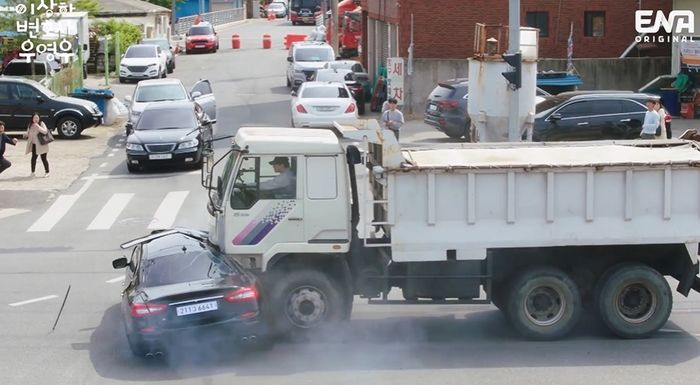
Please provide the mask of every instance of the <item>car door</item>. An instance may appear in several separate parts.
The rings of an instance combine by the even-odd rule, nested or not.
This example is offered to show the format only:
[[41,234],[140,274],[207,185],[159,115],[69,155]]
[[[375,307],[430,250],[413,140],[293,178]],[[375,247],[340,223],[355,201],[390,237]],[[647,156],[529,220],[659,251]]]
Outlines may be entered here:
[[206,112],[210,119],[216,119],[216,101],[209,81],[205,79],[197,82],[192,88],[190,92],[193,94],[199,91],[199,95],[193,98]]
[[19,83],[15,83],[15,96],[18,102],[18,106],[16,110],[15,120],[18,125],[25,128],[29,125],[32,116],[36,111],[40,116],[41,120],[46,124],[49,129],[55,129],[54,115],[50,105],[52,101],[48,99],[37,90],[29,84]]
[[628,139],[634,139],[639,138],[647,109],[642,101],[627,99],[621,99],[622,113],[619,117],[618,122],[621,128],[624,129],[625,133],[623,138]]
[[622,107],[619,99],[611,99],[598,99],[590,101],[592,113],[587,126],[589,130],[588,133],[590,140],[604,140],[621,139],[624,133],[618,126],[618,121],[622,112]]
[[27,127],[21,127],[16,120],[15,115],[20,101],[13,96],[14,83],[8,82],[2,82],[0,85],[0,120],[4,121],[6,126],[7,130],[21,130]]
[[567,104],[558,109],[547,118],[547,136],[542,140],[553,141],[569,141],[588,140],[591,136],[588,129],[590,124],[590,115],[592,114],[591,105],[586,101],[575,101]]

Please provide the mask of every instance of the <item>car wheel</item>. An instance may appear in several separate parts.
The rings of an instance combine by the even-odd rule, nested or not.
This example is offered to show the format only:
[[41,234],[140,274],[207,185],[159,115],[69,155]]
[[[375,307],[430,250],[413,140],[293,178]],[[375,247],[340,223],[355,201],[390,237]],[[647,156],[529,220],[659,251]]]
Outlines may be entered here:
[[125,83],[126,81],[124,78],[120,77],[119,79],[119,83]]
[[357,100],[358,112],[359,115],[364,115],[365,113],[365,101],[364,96],[360,98]]
[[174,69],[174,64],[171,64],[167,66],[167,73],[172,73]]
[[140,171],[140,168],[137,166],[133,165],[129,163],[127,163],[127,168],[130,173],[134,173]]
[[454,139],[458,139],[460,138],[465,135],[462,133],[457,133],[449,131],[445,131],[445,133],[449,138]]
[[73,116],[65,116],[58,121],[57,127],[57,131],[60,136],[64,138],[71,139],[77,138],[81,135],[82,129],[82,124],[79,119]]
[[296,21],[292,21],[292,23],[295,27],[297,24],[297,22]]

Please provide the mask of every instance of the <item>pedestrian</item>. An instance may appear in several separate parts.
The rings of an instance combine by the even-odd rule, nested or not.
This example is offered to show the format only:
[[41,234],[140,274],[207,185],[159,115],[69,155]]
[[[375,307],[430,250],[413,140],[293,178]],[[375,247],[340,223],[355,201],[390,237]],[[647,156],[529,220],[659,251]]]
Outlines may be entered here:
[[11,165],[11,162],[4,157],[5,150],[6,148],[6,144],[16,145],[18,139],[14,138],[9,138],[5,133],[5,126],[4,122],[0,121],[0,173],[12,166]]
[[659,115],[659,128],[656,133],[655,138],[658,139],[664,139],[667,137],[666,124],[666,119],[667,113],[660,101],[656,101],[655,109]]
[[45,124],[41,120],[39,114],[35,112],[32,116],[31,121],[27,129],[27,132],[23,134],[23,137],[27,139],[27,145],[25,153],[26,154],[32,153],[31,162],[31,176],[35,177],[36,162],[38,157],[40,156],[45,172],[45,177],[49,177],[50,173],[49,168],[49,164],[47,159],[47,155],[49,148],[48,142],[42,143],[39,138],[40,135],[49,135],[50,133]]
[[659,115],[656,111],[655,108],[657,101],[654,99],[648,99],[646,102],[647,112],[646,110],[645,115],[644,122],[642,126],[642,130],[640,135],[641,139],[654,139],[660,122]]
[[387,129],[393,131],[396,137],[397,141],[399,140],[399,131],[401,127],[404,123],[404,117],[401,111],[397,110],[397,101],[394,97],[388,100],[388,105],[389,109],[383,112],[381,120],[382,128]]
[[672,137],[671,127],[672,117],[670,113],[666,110],[665,109],[666,113],[665,118],[664,117],[666,132],[666,137],[667,139],[671,139]]

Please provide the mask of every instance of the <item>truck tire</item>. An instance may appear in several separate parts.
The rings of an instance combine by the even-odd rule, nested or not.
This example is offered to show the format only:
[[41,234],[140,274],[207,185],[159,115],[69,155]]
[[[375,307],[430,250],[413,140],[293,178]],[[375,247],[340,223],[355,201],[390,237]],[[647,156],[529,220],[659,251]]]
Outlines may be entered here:
[[303,335],[307,337],[312,337],[326,327],[336,324],[344,318],[347,311],[346,301],[338,284],[321,272],[313,270],[301,270],[278,275],[275,280],[270,280],[273,286],[270,291],[270,308],[272,318],[276,331],[283,334]]
[[573,280],[565,273],[558,269],[550,267],[531,268],[516,276],[510,287],[511,289],[506,300],[506,315],[514,327],[526,338],[534,340],[553,340],[562,338],[572,331],[577,324],[582,314],[582,303],[579,291]]
[[671,290],[665,278],[656,270],[646,265],[633,263],[626,263],[612,268],[602,277],[596,299],[600,316],[603,322],[612,333],[622,338],[633,339],[647,338],[661,328],[667,321],[671,313],[673,302]]

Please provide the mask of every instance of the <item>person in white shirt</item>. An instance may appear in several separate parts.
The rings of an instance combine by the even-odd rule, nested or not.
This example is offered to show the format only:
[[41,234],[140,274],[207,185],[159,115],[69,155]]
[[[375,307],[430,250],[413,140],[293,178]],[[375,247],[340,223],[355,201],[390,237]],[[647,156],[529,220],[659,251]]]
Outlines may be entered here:
[[289,160],[287,157],[275,157],[269,164],[273,166],[274,171],[278,173],[273,179],[260,183],[260,191],[270,192],[274,197],[279,199],[292,198],[296,197],[296,177],[290,169]]
[[657,101],[655,108],[655,109],[659,115],[659,124],[660,128],[659,135],[655,136],[656,139],[665,139],[667,138],[667,134],[666,119],[667,113],[665,109],[660,102],[661,101]]
[[647,110],[645,114],[644,122],[642,126],[642,130],[640,135],[641,139],[655,139],[656,135],[656,131],[660,123],[660,119],[659,115],[655,109],[657,102],[655,99],[648,99],[646,103]]
[[392,130],[399,141],[399,131],[401,127],[404,123],[404,118],[402,112],[397,109],[397,105],[398,103],[396,99],[392,98],[388,100],[389,109],[383,112],[381,119],[381,124],[382,128]]

